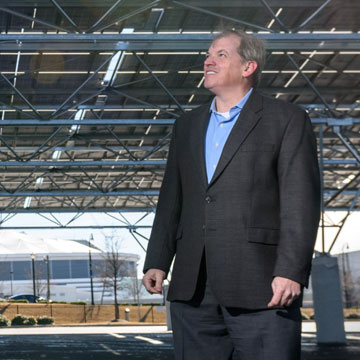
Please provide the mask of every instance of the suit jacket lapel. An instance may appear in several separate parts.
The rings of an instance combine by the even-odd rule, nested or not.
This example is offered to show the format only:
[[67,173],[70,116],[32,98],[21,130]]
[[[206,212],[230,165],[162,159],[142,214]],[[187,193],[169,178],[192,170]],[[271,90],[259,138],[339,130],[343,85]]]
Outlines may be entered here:
[[253,92],[246,103],[239,116],[226,142],[218,164],[215,172],[209,184],[210,187],[213,184],[223,171],[234,155],[246,138],[251,131],[255,126],[261,117],[262,101],[262,97],[254,89]]
[[210,108],[210,104],[201,107],[195,116],[191,124],[191,129],[190,133],[192,137],[189,144],[192,144],[192,154],[194,158],[195,163],[199,170],[198,172],[205,189],[208,185],[205,158],[205,139],[208,123],[210,118],[210,114],[209,110]]

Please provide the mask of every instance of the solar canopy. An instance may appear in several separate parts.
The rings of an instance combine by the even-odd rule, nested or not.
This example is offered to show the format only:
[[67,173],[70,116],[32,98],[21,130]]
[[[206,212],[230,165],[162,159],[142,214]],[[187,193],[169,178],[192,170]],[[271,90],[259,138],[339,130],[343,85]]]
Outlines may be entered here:
[[219,1],[215,0],[164,1],[130,0],[84,0],[78,1],[50,0],[14,0],[0,5],[0,209],[3,214],[2,225],[12,216],[22,213],[56,214],[65,212],[74,213],[74,218],[85,212],[125,213],[134,212],[154,212],[165,167],[173,121],[183,113],[212,100],[211,94],[203,87],[202,63],[213,34],[225,28],[233,27],[251,32],[265,40],[267,48],[267,60],[259,89],[265,94],[298,104],[309,112],[318,140],[319,157],[323,180],[323,208],[327,210],[343,210],[349,213],[359,209],[359,129],[360,37],[359,30],[360,2],[349,0],[302,0]]

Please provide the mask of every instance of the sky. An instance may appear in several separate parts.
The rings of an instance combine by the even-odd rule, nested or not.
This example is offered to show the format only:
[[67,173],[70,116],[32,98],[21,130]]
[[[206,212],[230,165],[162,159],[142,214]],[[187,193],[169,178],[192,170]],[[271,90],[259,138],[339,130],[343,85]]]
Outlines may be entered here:
[[[24,232],[29,235],[46,238],[73,240],[88,240],[92,233],[94,245],[95,245],[105,250],[106,237],[114,237],[119,240],[121,245],[120,251],[140,255],[140,260],[138,266],[138,274],[142,277],[142,270],[145,257],[145,252],[132,236],[127,229],[113,228],[109,229],[66,229],[18,230]],[[331,254],[360,250],[360,212],[355,212],[349,216],[332,250]],[[122,221],[126,221],[117,214],[113,214],[117,219],[104,214],[94,213],[87,213],[74,222],[74,225],[109,225],[116,226],[123,225]],[[20,214],[3,224],[7,226],[36,226],[52,225],[50,222],[35,214],[24,215]],[[344,212],[327,212],[325,218],[326,225],[337,224],[347,214]],[[325,251],[327,251],[335,236],[337,228],[331,228],[327,227],[325,230]],[[128,221],[133,224],[143,217],[144,213],[126,213],[125,216]],[[155,214],[150,214],[138,223],[141,225],[151,225]],[[70,220],[74,214],[61,214],[58,217],[63,224]],[[322,243],[321,236],[318,236],[315,248],[318,252],[322,250]],[[150,234],[150,229],[139,229],[138,232],[148,238]],[[139,241],[145,249],[147,246],[147,241],[138,236]]]

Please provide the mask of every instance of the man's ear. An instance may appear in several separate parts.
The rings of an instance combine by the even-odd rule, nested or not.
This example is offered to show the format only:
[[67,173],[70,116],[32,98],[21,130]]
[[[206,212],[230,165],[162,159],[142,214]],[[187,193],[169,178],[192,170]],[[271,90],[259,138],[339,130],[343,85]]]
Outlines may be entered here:
[[254,61],[248,61],[245,68],[243,73],[242,76],[246,78],[251,77],[249,76],[253,75],[256,70],[258,66],[258,64]]

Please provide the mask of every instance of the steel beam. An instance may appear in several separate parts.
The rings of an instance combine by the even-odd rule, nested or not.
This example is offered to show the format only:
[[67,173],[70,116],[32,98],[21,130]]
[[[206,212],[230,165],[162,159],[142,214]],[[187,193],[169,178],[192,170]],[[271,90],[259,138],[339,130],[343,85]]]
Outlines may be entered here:
[[160,3],[160,0],[156,0],[152,2],[144,4],[144,5],[139,8],[135,9],[131,11],[128,11],[123,15],[117,18],[111,22],[100,26],[99,25],[91,28],[87,31],[102,31],[125,20],[143,12],[155,6]]
[[[113,225],[81,225],[75,226],[77,225],[49,226],[45,226],[47,225],[41,226],[7,226],[2,224],[0,229],[10,229],[21,230],[42,229],[104,229],[108,228],[109,229],[115,228],[116,229],[126,229],[128,230],[133,228],[133,226],[131,225],[117,225],[119,224]],[[152,225],[139,225],[134,227],[137,229],[148,229],[152,228]]]
[[315,86],[302,70],[293,58],[293,57],[288,54],[286,54],[287,57],[294,66],[298,71],[306,82],[314,92],[316,95],[324,105],[327,110],[330,114],[331,115],[335,117],[336,115],[334,111],[332,110],[330,106],[325,99],[318,90]]
[[59,191],[40,191],[25,191],[12,193],[4,192],[0,192],[0,197],[61,197],[65,196],[76,197],[97,197],[126,196],[159,196],[159,190],[122,190],[105,192],[95,191],[85,191],[79,190],[73,191],[69,190]]
[[[144,196],[159,196],[159,190],[126,190],[120,189],[122,190],[104,192],[96,191],[71,190],[55,191],[43,191],[39,190],[35,191],[24,191],[11,193],[7,192],[0,192],[0,197],[61,197],[65,196],[76,197],[101,197],[124,196],[131,196],[135,197]],[[331,196],[337,194],[339,190],[335,189],[324,189],[324,197]],[[340,193],[343,195],[350,195],[352,196],[357,194],[359,190],[355,189],[355,190],[350,189],[348,190],[344,190]]]
[[11,14],[12,15],[18,17],[23,18],[30,21],[31,22],[35,21],[33,22],[39,23],[48,27],[51,28],[55,29],[59,31],[65,32],[69,32],[69,30],[58,26],[54,24],[40,20],[40,19],[25,15],[25,14],[18,12],[6,7],[1,6],[0,9],[0,11]]
[[340,127],[338,126],[334,126],[334,131],[335,133],[339,138],[342,142],[347,148],[354,157],[359,164],[360,162],[360,154],[350,141],[344,137],[340,131]]
[[350,187],[354,185],[352,184],[357,184],[358,180],[359,176],[360,178],[360,173],[358,173],[351,181],[346,184],[341,188],[336,191],[330,198],[329,200],[328,198],[324,204],[324,208],[326,207],[334,200],[339,196],[345,192]]
[[130,96],[122,91],[121,91],[116,88],[109,88],[111,92],[125,97],[143,105],[155,108],[159,110],[161,110],[159,111],[168,115],[171,115],[175,117],[179,117],[181,115],[174,113],[172,113],[165,108],[162,107],[154,104],[151,104],[138,98]]
[[[195,0],[187,0],[186,2],[195,6],[203,6],[207,8],[238,8],[239,6],[253,8],[262,8],[258,1],[250,0],[242,0],[238,1],[230,0],[221,0],[221,5],[218,0]],[[271,5],[274,7],[285,7],[296,8],[303,7],[316,8],[320,6],[324,3],[324,0],[302,0],[300,4],[298,0],[271,0]],[[114,0],[82,0],[79,2],[71,2],[70,6],[75,8],[90,7],[98,9],[106,9],[114,4]],[[34,6],[34,0],[11,0],[11,7],[30,7]],[[125,0],[123,6],[127,8],[138,7],[147,4],[149,0]],[[36,7],[45,7],[49,8],[49,0],[36,0]],[[358,5],[355,2],[353,6]]]
[[[213,34],[138,34],[136,33],[128,34],[34,34],[18,33],[20,34],[0,34],[1,47],[2,51],[38,51],[46,50],[53,51],[152,51],[206,51],[208,48],[213,38]],[[322,34],[276,33],[264,34],[255,34],[266,42],[268,50],[281,50],[285,51],[290,50],[294,51],[297,50],[333,50],[337,51],[344,50],[360,50],[360,33],[343,34],[331,33]]]
[[0,76],[10,87],[29,107],[29,108],[33,110],[33,111],[38,117],[38,118],[42,119],[42,117],[38,111],[35,108],[26,98],[9,80],[2,72],[0,72]]
[[[110,147],[102,146],[95,146],[97,145],[91,147],[82,145],[75,145],[73,146],[57,146],[52,148],[53,151],[66,151],[89,152],[94,152],[105,151],[109,150],[113,152],[118,154],[119,151],[123,150],[123,146],[108,146]],[[145,152],[153,150],[154,146],[128,146],[128,150],[139,152]],[[38,146],[16,146],[15,149],[19,152],[33,152],[38,150]],[[4,146],[0,146],[0,152],[4,152],[10,149]],[[332,147],[330,148],[334,148],[337,150],[342,150],[346,147]],[[164,146],[165,150],[168,150],[168,146]]]
[[[104,105],[97,104],[95,105],[90,104],[88,105],[79,105],[75,106],[78,110],[82,109],[95,110],[107,110],[120,111],[124,109],[128,110],[130,109],[134,109],[134,111],[139,111],[152,109],[154,112],[158,110],[151,103],[150,106],[133,104],[131,105],[108,105],[110,104]],[[312,111],[316,110],[324,110],[325,106],[322,104],[317,104],[299,103],[297,105],[305,109],[308,109]],[[50,111],[54,109],[55,105],[37,105],[35,109],[44,111],[46,110]],[[340,104],[338,105],[330,105],[330,108],[340,110],[347,109],[353,105]],[[174,105],[158,104],[161,108],[176,110],[178,106]],[[188,111],[199,107],[201,105],[191,105],[187,104],[182,106]],[[8,105],[0,106],[0,110],[12,110],[13,108]],[[28,109],[27,107],[23,106],[16,107],[20,110]],[[173,112],[169,114],[174,115]],[[113,89],[117,89],[115,86]]]
[[57,110],[50,115],[50,117],[54,117],[59,114],[59,113],[64,107],[80,90],[85,87],[90,80],[97,75],[100,70],[107,64],[109,63],[114,56],[114,53],[113,55],[108,57],[89,77],[66,99],[57,109]]
[[[52,213],[56,214],[69,213],[77,213],[72,209],[66,208],[62,209],[58,208],[54,209],[26,209],[20,208],[18,209],[9,209],[2,213],[5,214],[17,214],[28,215],[44,213]],[[86,212],[91,213],[98,213],[100,214],[105,212],[110,213],[110,212],[115,213],[121,212],[130,213],[155,212],[155,208],[144,208],[138,207],[140,208],[134,208],[126,209],[128,208],[121,209],[107,208],[91,209],[87,209]],[[331,208],[333,207],[327,207],[324,211],[330,211],[335,212],[339,211],[343,212],[347,212],[349,209],[345,207]],[[352,211],[360,211],[360,208],[353,208]],[[8,228],[2,224],[1,229]],[[17,225],[14,229],[20,229]],[[119,227],[117,225],[113,227]],[[0,211],[2,211],[1,207]]]
[[[271,94],[277,94],[279,93],[289,95],[306,95],[313,94],[313,91],[308,87],[259,87],[259,89],[262,93]],[[160,88],[150,87],[133,88],[129,87],[121,87],[126,93],[132,96],[159,96],[164,95],[164,91]],[[27,89],[22,89],[22,95],[55,95],[60,96],[67,95],[76,89],[60,89],[52,88],[54,89],[29,88]],[[184,88],[180,87],[172,88],[168,88],[172,95],[177,96],[189,96],[190,93],[199,96],[212,96],[211,92],[204,88],[194,88],[188,87]],[[317,87],[321,94],[326,95],[336,95],[340,92],[353,95],[358,95],[359,91],[358,87],[325,87]],[[0,95],[14,95],[16,92],[9,88],[0,89]],[[91,95],[94,93],[94,89],[83,89],[77,93],[83,96]],[[288,76],[288,74],[280,74],[282,73],[276,75],[281,77],[281,75]],[[355,109],[359,104],[357,103],[353,105]],[[199,74],[187,74],[196,76]],[[350,74],[342,74],[347,76]],[[106,90],[104,90],[104,94],[106,94]],[[186,104],[181,105],[186,107]],[[267,75],[266,73],[261,76]]]
[[[131,171],[131,175],[136,169],[133,167],[127,168],[114,169],[116,168],[110,170],[108,167],[96,167],[91,170],[87,169],[90,173],[99,174],[107,174],[110,176],[115,177],[123,173],[127,170]],[[19,166],[21,167],[3,168],[3,170],[0,166],[0,173],[2,176],[7,175],[13,179],[14,177],[20,181],[17,175],[22,174],[29,174],[29,168],[25,166]],[[166,166],[164,166],[160,168],[153,168],[149,167],[141,169],[137,169],[146,174],[153,173],[155,169],[159,176],[162,176]],[[82,173],[81,168],[75,166],[70,168],[65,168],[65,172],[68,174],[77,174]],[[62,174],[62,171],[54,166],[47,170],[52,174],[57,175],[60,173]],[[44,168],[33,168],[33,174],[41,174],[44,172]],[[114,180],[111,177],[109,181]],[[354,170],[353,168],[348,171]]]
[[221,12],[216,11],[212,11],[198,6],[192,5],[187,2],[175,1],[173,0],[172,3],[181,7],[182,7],[201,13],[215,17],[217,17],[223,19],[232,23],[235,23],[247,26],[253,29],[255,29],[263,31],[271,31],[271,30],[265,27],[255,24],[240,20],[236,18],[219,13]]
[[[326,210],[324,211],[339,212],[345,212],[349,210],[349,209],[344,207],[340,207],[334,208],[329,207],[324,209]],[[354,208],[353,207],[352,212],[356,212],[360,211],[360,207],[356,207],[358,208]]]
[[133,52],[133,54],[136,58],[145,68],[150,74],[151,76],[159,85],[164,91],[173,101],[184,114],[185,112],[185,111],[181,104],[179,102],[175,97],[164,84],[159,78],[156,74],[154,74],[152,70],[139,55],[136,54],[136,52]]
[[58,4],[56,0],[50,0],[52,3],[58,10],[66,19],[73,27],[78,33],[79,33],[83,32],[81,30],[76,24],[70,17],[62,7]]
[[[6,209],[6,211],[0,207],[0,211],[2,212],[3,216],[7,214],[26,214],[30,215],[34,213],[34,214],[47,213],[78,213],[78,209],[68,208],[54,208],[48,207],[50,208],[36,208],[26,209],[22,208],[10,209]],[[129,208],[118,208],[110,207],[108,208],[100,207],[98,208],[90,208],[86,210],[86,212],[95,213],[117,213],[121,212],[128,213],[141,213],[145,212],[149,213],[154,213],[156,209],[155,208],[143,207],[133,208],[135,207]]]
[[124,0],[117,0],[116,2],[112,4],[110,8],[92,25],[86,32],[88,33],[94,30],[109,14],[113,12],[113,10]]
[[297,27],[294,30],[294,32],[296,32],[304,28],[319,12],[329,4],[332,0],[327,0],[317,9],[311,15]]
[[[9,109],[17,111],[15,112],[17,113],[32,119],[36,118],[36,116],[34,114],[25,112],[19,107],[9,104],[5,104],[4,102],[0,101],[0,107],[4,109]],[[16,93],[15,91],[14,94]]]
[[[176,120],[171,118],[163,119],[127,119],[123,118],[113,119],[105,119],[84,119],[79,122],[79,120],[69,119],[52,119],[48,120],[26,119],[0,120],[0,127],[7,127],[36,126],[43,126],[54,127],[78,125],[85,126],[138,126],[172,126]],[[312,125],[318,125],[322,124],[330,126],[352,126],[360,123],[360,118],[353,117],[341,118],[323,117],[325,118],[311,118]]]
[[[355,165],[360,166],[360,162],[356,160],[347,159],[341,160],[343,159],[324,159],[323,162],[324,165]],[[343,169],[346,170],[346,169],[347,168]]]
[[163,160],[140,160],[136,161],[130,160],[122,160],[114,161],[116,160],[94,161],[91,160],[87,161],[78,160],[72,161],[61,161],[63,160],[55,161],[48,161],[4,161],[0,162],[0,168],[7,167],[12,167],[16,166],[25,167],[75,167],[84,167],[91,166],[89,167],[104,166],[120,166],[124,167],[131,166],[165,166],[167,161]]
[[139,161],[138,160],[137,156],[132,153],[127,146],[117,135],[111,128],[112,127],[107,126],[106,128],[108,132],[112,135],[113,139],[115,139],[123,148],[130,157],[132,160],[137,161]]
[[[324,195],[325,197],[334,195],[338,193],[340,191],[337,189],[325,189],[324,191]],[[352,190],[345,190],[341,191],[341,194],[344,195],[349,195],[353,196],[358,194],[358,189],[353,189],[355,190],[350,189]]]
[[358,124],[360,124],[360,118],[354,118],[350,117],[344,118],[337,118],[325,117],[323,118],[311,118],[311,121],[313,125],[318,125],[322,124],[330,126],[352,126]]
[[272,9],[266,1],[267,0],[260,0],[263,5],[270,14],[272,17],[278,24],[282,30],[288,33],[289,31],[289,30],[285,25],[276,15]]
[[174,124],[175,119],[126,119],[121,118],[117,119],[84,119],[80,121],[72,119],[58,119],[42,120],[24,119],[4,120],[0,120],[0,127],[23,126],[45,126],[56,127],[77,125],[86,126],[127,126],[131,125],[136,126],[170,126]]
[[[8,209],[7,208],[5,212],[1,207],[0,210],[4,216],[7,214],[24,214],[28,215],[44,213],[46,214],[51,213],[57,214],[68,213],[76,213],[79,211],[69,208],[43,208],[37,209],[39,208],[23,209],[25,208]],[[91,213],[97,213],[101,214],[106,212],[107,213],[117,213],[121,212],[128,213],[139,213],[148,212],[155,213],[156,208],[146,208],[142,207],[136,208],[100,208],[90,208],[85,211]],[[326,207],[324,211],[341,211],[346,212],[350,209],[343,207]],[[360,208],[353,208],[352,211],[360,211]]]

